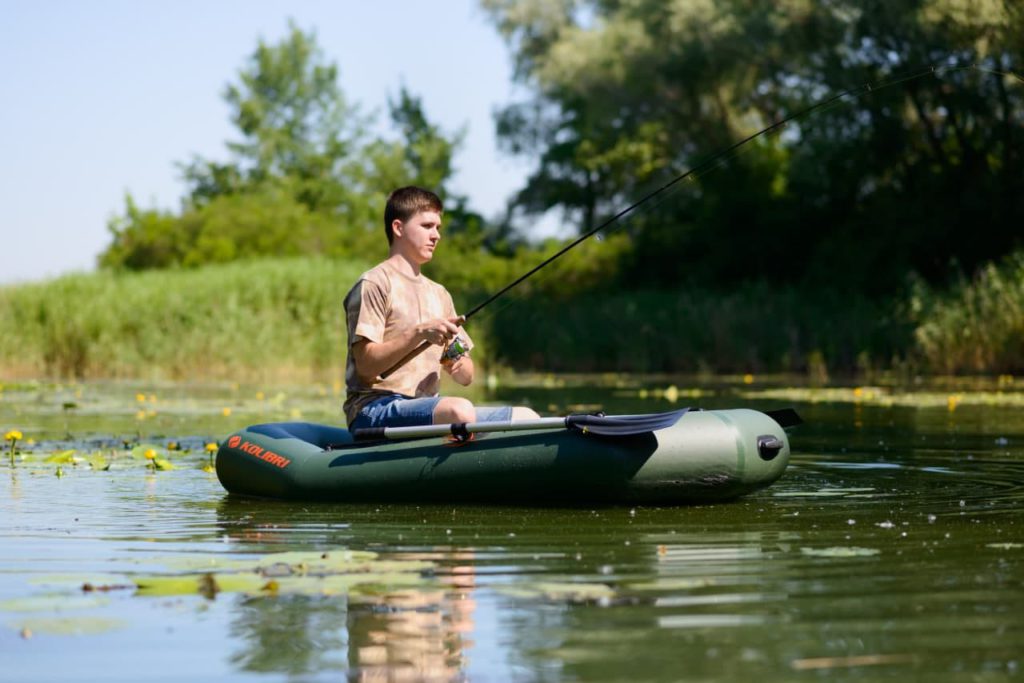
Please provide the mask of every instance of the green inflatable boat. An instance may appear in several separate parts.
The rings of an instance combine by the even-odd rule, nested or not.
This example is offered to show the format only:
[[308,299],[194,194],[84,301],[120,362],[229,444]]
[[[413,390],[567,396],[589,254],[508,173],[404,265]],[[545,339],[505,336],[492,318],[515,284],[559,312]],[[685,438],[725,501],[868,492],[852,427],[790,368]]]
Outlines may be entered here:
[[767,486],[783,475],[790,452],[785,428],[801,422],[793,410],[763,412],[747,409],[729,410],[683,410],[660,414],[623,416],[581,415],[525,421],[361,430],[352,435],[347,429],[308,423],[271,423],[251,426],[226,438],[217,452],[216,471],[221,483],[230,494],[277,499],[348,502],[497,502],[523,504],[641,503],[660,504],[693,504],[729,500]]

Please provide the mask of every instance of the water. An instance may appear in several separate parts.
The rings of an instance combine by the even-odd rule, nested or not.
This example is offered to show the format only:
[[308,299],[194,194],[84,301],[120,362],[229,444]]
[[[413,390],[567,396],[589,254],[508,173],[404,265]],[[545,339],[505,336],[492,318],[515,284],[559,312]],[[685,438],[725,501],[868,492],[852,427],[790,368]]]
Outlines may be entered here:
[[[807,402],[794,404],[808,422],[790,434],[794,455],[785,477],[765,491],[730,504],[672,508],[622,507],[547,509],[500,507],[295,504],[228,499],[205,463],[202,445],[242,424],[267,419],[330,420],[337,405],[332,388],[261,392],[233,387],[91,385],[74,387],[7,387],[0,402],[0,427],[35,434],[33,457],[0,471],[0,650],[4,681],[343,680],[608,681],[888,679],[995,681],[1020,678],[1024,645],[1024,415],[1014,397],[990,401],[981,393],[962,392],[956,404],[918,393],[908,400]],[[255,559],[287,551],[337,552],[342,549],[377,553],[361,585],[323,595],[321,588],[228,590],[211,593],[144,595],[134,587],[139,578],[179,576],[212,559]],[[608,382],[597,388],[580,383],[500,388],[497,396],[562,411],[596,403],[614,411],[652,411],[689,404],[707,407],[785,405],[741,384],[721,387],[669,404],[665,392]],[[192,452],[165,452],[177,469],[155,472],[124,454],[123,440],[163,446],[173,439]],[[84,452],[107,448],[110,471],[64,463],[61,478],[44,456],[71,445]],[[383,573],[376,561],[393,561],[398,573]]]

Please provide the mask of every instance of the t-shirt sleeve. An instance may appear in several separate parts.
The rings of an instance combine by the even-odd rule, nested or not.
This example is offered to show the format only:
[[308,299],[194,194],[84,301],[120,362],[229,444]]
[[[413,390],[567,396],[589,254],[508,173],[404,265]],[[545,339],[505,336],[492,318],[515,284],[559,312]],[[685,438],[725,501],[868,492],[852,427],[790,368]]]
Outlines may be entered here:
[[377,343],[383,341],[387,315],[388,298],[386,293],[379,284],[364,279],[359,281],[349,294],[345,301],[350,345],[364,339]]

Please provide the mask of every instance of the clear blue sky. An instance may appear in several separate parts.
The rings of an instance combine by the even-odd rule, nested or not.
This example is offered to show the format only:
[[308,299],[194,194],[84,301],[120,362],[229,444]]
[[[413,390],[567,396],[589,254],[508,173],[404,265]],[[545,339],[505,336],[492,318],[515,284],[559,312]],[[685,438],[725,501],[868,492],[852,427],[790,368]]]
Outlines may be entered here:
[[314,30],[327,57],[339,65],[341,87],[351,101],[386,116],[386,102],[403,82],[422,99],[428,116],[449,131],[468,124],[466,143],[458,156],[455,189],[469,196],[473,206],[488,216],[499,211],[529,170],[524,161],[505,158],[496,150],[492,111],[514,97],[509,51],[474,0],[419,2],[408,0],[177,1],[167,3],[143,0],[4,0],[0,36],[0,64],[4,65],[0,114],[0,226],[4,247],[0,283],[37,280],[72,271],[93,270],[96,256],[108,243],[107,220],[122,210],[124,193],[129,190],[143,205],[176,208],[184,190],[174,163],[198,154],[207,158],[226,159],[224,142],[234,135],[221,94],[262,38],[273,43],[285,35],[289,17],[303,30]]

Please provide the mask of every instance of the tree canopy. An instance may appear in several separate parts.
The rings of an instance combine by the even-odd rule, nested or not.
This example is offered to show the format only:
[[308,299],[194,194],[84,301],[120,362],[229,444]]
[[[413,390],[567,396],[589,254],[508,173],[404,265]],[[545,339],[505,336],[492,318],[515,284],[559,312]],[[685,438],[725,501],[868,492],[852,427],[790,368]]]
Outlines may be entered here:
[[[481,0],[513,52],[516,77],[529,94],[499,111],[496,124],[506,151],[536,160],[534,170],[515,200],[527,214],[559,209],[580,230],[587,230],[668,179],[764,127],[829,96],[866,83],[891,84],[798,119],[778,134],[744,146],[734,157],[623,222],[633,241],[623,263],[630,282],[669,284],[687,280],[727,287],[745,279],[810,283],[884,293],[901,286],[910,271],[937,282],[958,268],[970,269],[1021,245],[1018,226],[1024,219],[1024,88],[1019,73],[1024,55],[1024,6],[1009,0],[915,0],[897,3],[874,0],[751,2],[729,0]],[[898,76],[935,66],[934,74],[900,82]]]
[[280,43],[261,42],[223,94],[239,137],[227,143],[228,159],[216,160],[196,157],[180,165],[187,190],[179,211],[141,208],[129,193],[123,214],[111,219],[112,242],[100,258],[101,267],[137,269],[196,265],[251,257],[309,254],[373,256],[387,252],[381,220],[385,195],[397,186],[414,183],[433,188],[449,206],[450,222],[469,227],[479,226],[480,218],[467,207],[467,199],[449,192],[454,158],[464,133],[448,134],[428,120],[420,99],[403,87],[389,103],[389,117],[397,133],[395,139],[370,135],[373,119],[348,102],[339,84],[339,69],[319,48],[315,36],[292,25]]

